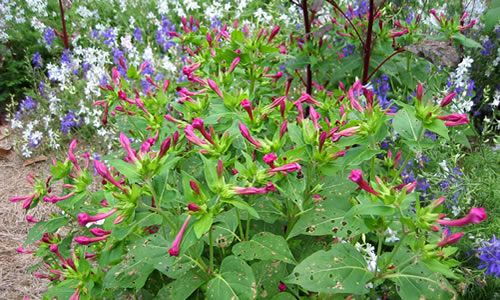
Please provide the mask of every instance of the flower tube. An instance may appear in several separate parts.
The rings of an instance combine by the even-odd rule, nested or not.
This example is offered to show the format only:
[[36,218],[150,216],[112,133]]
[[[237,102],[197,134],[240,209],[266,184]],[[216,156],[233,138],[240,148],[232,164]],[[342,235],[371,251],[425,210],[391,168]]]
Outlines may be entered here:
[[169,255],[172,256],[178,256],[180,251],[180,245],[182,241],[183,236],[186,228],[189,223],[191,216],[192,215],[188,215],[183,224],[181,228],[175,238],[173,242],[171,247],[168,250]]

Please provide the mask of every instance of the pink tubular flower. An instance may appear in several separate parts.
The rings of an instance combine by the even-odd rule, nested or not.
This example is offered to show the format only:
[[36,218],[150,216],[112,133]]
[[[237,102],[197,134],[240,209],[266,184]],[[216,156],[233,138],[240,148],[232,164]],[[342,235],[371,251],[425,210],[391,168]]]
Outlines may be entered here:
[[120,83],[121,77],[121,76],[119,72],[116,68],[117,67],[113,67],[112,70],[112,80],[116,87],[117,86],[121,86],[121,81]]
[[36,218],[32,215],[26,215],[26,217],[25,218],[28,223],[38,223],[39,221],[35,219]]
[[362,87],[361,81],[357,80],[356,81],[352,87],[348,90],[348,96],[352,108],[358,110],[359,112],[363,112],[364,110],[356,98],[357,95],[358,97],[361,93]]
[[105,240],[107,239],[109,235],[105,235],[105,236],[94,237],[80,236],[76,236],[74,239],[75,242],[81,245],[89,245],[89,244]]
[[338,132],[334,132],[332,135],[332,141],[334,142],[338,141],[341,137],[347,137],[351,136],[355,134],[359,128],[359,126],[353,126],[355,127],[351,127]]
[[474,26],[477,22],[477,20],[472,20],[471,22],[466,25],[462,26],[459,27],[459,31],[463,32],[464,31],[467,29],[468,29]]
[[444,107],[451,103],[451,102],[453,99],[457,94],[456,92],[451,92],[443,98],[440,104],[441,107]]
[[75,192],[72,192],[68,194],[63,196],[52,196],[48,195],[44,196],[43,200],[44,202],[55,203],[66,200],[70,198],[75,195]]
[[464,232],[457,232],[459,233],[455,233],[445,236],[438,244],[437,243],[438,247],[442,247],[453,244],[457,243],[462,237],[464,234]]
[[322,104],[313,98],[308,94],[304,92],[294,103],[294,105],[297,105],[298,103],[302,103],[304,102],[313,105],[318,105]]
[[252,120],[254,119],[253,115],[252,106],[249,100],[247,99],[245,99],[240,102],[242,103],[240,103],[244,110],[248,113],[250,120],[254,121]]
[[487,219],[487,214],[484,208],[480,207],[482,208],[471,208],[468,214],[464,217],[459,219],[453,220],[437,220],[437,224],[438,223],[442,225],[455,227],[456,226],[465,226],[469,224],[478,224],[482,222]]
[[217,164],[216,173],[217,171],[217,175],[220,179],[223,176],[224,168],[222,160],[219,159]]
[[188,140],[194,144],[200,146],[207,144],[206,141],[203,140],[196,135],[194,131],[194,127],[191,125],[187,125],[184,130],[185,135]]
[[453,126],[457,126],[466,124],[469,122],[467,114],[463,114],[453,113],[453,114],[442,116],[438,116],[437,118],[441,120],[445,121],[444,125],[450,127]]
[[78,287],[69,299],[70,300],[79,300],[80,298],[80,291]]
[[272,182],[268,182],[265,187],[258,188],[254,187],[235,187],[234,190],[236,194],[243,195],[248,195],[263,194],[267,194],[267,193],[276,191],[276,189]]
[[73,139],[70,144],[69,146],[68,153],[68,159],[74,166],[76,170],[81,171],[81,170],[79,166],[75,155],[74,154],[75,149],[76,151],[77,144],[77,140],[75,139]]
[[123,191],[125,191],[125,190],[121,184],[113,178],[105,164],[98,160],[94,160],[94,165],[96,172],[106,180],[108,181]]
[[314,106],[310,106],[309,109],[309,117],[312,121],[316,130],[318,130],[321,128],[319,124],[319,121],[321,117],[319,113],[312,107]]
[[187,207],[189,211],[195,212],[200,210],[199,206],[197,204],[190,202],[192,203],[188,203]]
[[160,150],[158,155],[160,158],[164,156],[169,149],[171,144],[171,137],[167,137],[162,143],[160,147]]
[[246,139],[257,148],[261,148],[262,147],[261,143],[253,138],[250,133],[248,129],[243,123],[239,123],[239,128],[242,135],[245,139]]
[[90,231],[94,236],[99,237],[111,234],[113,232],[110,230],[105,230],[101,228],[97,227],[93,227],[95,228],[90,229]]
[[17,249],[16,247],[16,252],[22,254],[30,254],[34,253],[34,251],[26,249],[21,246],[20,245]]
[[389,37],[394,38],[402,36],[408,33],[409,32],[408,28],[405,28],[399,31],[391,30],[389,36]]
[[278,158],[276,154],[274,153],[268,153],[263,156],[263,161],[272,168],[275,168],[274,163]]
[[224,98],[222,93],[215,81],[214,81],[211,79],[207,79],[207,83],[212,90],[221,98],[223,99]]
[[212,144],[214,144],[214,143],[210,134],[205,130],[205,126],[203,120],[199,118],[194,118],[192,124],[193,128],[199,130],[202,135]]
[[197,195],[199,195],[201,193],[200,189],[198,185],[194,180],[190,180],[189,183],[190,186],[193,192]]
[[352,170],[349,179],[357,184],[362,189],[374,195],[378,196],[380,194],[376,191],[375,191],[363,177],[362,170],[358,169],[354,169],[356,170]]
[[36,194],[30,194],[32,195],[19,196],[15,196],[10,198],[9,201],[14,203],[17,202],[23,201],[23,206],[22,204],[23,209],[28,209],[31,205],[33,201],[37,196]]
[[192,215],[188,215],[183,224],[181,228],[175,238],[172,244],[172,245],[168,250],[169,255],[172,256],[178,256],[180,251],[180,245],[182,241],[183,236],[186,228],[189,223],[191,216]]
[[282,138],[287,130],[287,122],[286,120],[284,121],[283,122],[280,127],[280,139]]
[[300,164],[296,163],[289,163],[282,166],[271,168],[273,169],[268,170],[269,173],[273,173],[282,172],[288,173],[296,171],[301,170],[301,168]]
[[98,214],[94,216],[90,216],[89,214],[85,213],[81,213],[77,215],[77,218],[79,225],[84,226],[91,222],[96,222],[104,219],[110,216],[116,212],[118,208],[113,208],[107,212]]
[[126,160],[133,162],[135,162],[137,159],[135,152],[132,148],[131,145],[129,138],[123,133],[120,133],[120,137],[119,137],[122,147],[126,150],[127,154]]
[[228,71],[229,73],[233,72],[236,67],[240,62],[240,57],[236,57],[231,63],[229,68]]

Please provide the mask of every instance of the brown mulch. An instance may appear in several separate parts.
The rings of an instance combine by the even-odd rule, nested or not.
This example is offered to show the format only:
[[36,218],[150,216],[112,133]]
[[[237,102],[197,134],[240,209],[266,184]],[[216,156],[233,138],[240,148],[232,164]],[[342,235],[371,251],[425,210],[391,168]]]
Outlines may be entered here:
[[[49,160],[43,160],[26,165],[26,161],[19,157],[13,150],[8,150],[12,147],[13,137],[8,135],[8,128],[0,125],[0,242],[0,299],[23,299],[26,295],[31,299],[40,299],[42,294],[46,289],[47,281],[35,278],[28,270],[36,261],[32,255],[26,254],[18,254],[16,250],[23,242],[31,225],[25,221],[26,212],[21,207],[22,203],[12,203],[8,201],[11,196],[28,194],[32,191],[32,187],[26,180],[26,176],[30,173],[43,177],[47,176],[49,169]],[[30,213],[40,220],[48,211],[47,205],[43,205]]]

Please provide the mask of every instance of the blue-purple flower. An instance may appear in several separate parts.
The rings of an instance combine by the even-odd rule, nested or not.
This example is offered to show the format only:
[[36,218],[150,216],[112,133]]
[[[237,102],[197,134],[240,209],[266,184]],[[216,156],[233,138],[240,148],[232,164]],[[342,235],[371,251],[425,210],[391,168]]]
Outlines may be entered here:
[[37,52],[33,55],[32,60],[32,64],[34,68],[41,68],[43,63],[42,60],[41,54],[38,52]]
[[43,35],[44,40],[47,45],[47,46],[51,46],[56,37],[55,33],[53,29],[48,27],[48,28],[45,29]]
[[83,120],[79,117],[72,111],[69,111],[63,118],[61,121],[61,132],[66,135],[70,132],[71,129],[76,128],[81,126],[83,122]]
[[485,269],[485,274],[494,276],[498,278],[500,277],[500,241],[496,239],[494,234],[490,241],[487,242],[483,242],[483,247],[478,249],[477,250],[480,261],[481,259],[481,264],[477,267],[480,269]]
[[24,112],[30,111],[36,108],[38,104],[32,97],[28,96],[27,95],[20,104],[20,110]]

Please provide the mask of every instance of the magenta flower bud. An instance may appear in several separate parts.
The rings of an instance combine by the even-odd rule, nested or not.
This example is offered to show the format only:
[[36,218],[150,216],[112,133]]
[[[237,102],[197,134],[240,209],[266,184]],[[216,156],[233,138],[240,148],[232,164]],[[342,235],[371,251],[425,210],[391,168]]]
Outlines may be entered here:
[[460,26],[459,29],[459,31],[463,32],[464,31],[468,29],[473,27],[477,22],[477,20],[472,20],[470,23],[464,26]]
[[212,90],[222,99],[224,99],[223,95],[215,81],[214,81],[211,79],[207,79],[207,83]]
[[322,131],[319,136],[319,152],[321,152],[324,145],[326,141],[328,133],[324,131]]
[[38,223],[39,221],[35,219],[36,218],[32,215],[26,215],[26,217],[25,218],[28,223]]
[[120,137],[119,137],[122,147],[126,150],[127,154],[127,159],[133,162],[135,162],[137,159],[135,152],[131,147],[131,144],[129,139],[124,133],[120,133]]
[[276,154],[274,153],[268,153],[263,156],[263,161],[272,168],[275,168],[274,163],[278,158]]
[[301,170],[301,168],[300,164],[296,163],[289,163],[282,166],[271,168],[273,169],[268,170],[269,173],[273,173],[282,172],[288,173],[296,171]]
[[182,241],[183,236],[186,228],[189,223],[191,216],[192,215],[188,215],[181,228],[175,238],[173,242],[171,247],[169,248],[168,252],[170,256],[178,256],[180,252],[180,245]]
[[270,34],[268,39],[268,43],[272,41],[277,34],[278,34],[280,30],[280,26],[275,26],[272,30]]
[[363,112],[364,110],[356,98],[355,93],[355,91],[357,96],[359,96],[361,94],[362,86],[360,81],[358,79],[353,86],[348,90],[348,97],[350,101],[350,104],[352,108],[358,110],[359,112]]
[[192,190],[196,195],[200,195],[201,192],[199,187],[197,183],[193,180],[191,180],[190,179],[189,184]]
[[24,254],[30,254],[34,253],[34,251],[26,249],[21,246],[19,246],[16,250],[17,253]]
[[58,247],[58,245],[56,244],[52,244],[49,246],[49,250],[54,253],[55,253],[59,252]]
[[236,67],[240,62],[240,57],[237,57],[231,62],[230,67],[228,70],[229,73],[233,72]]
[[235,187],[234,190],[236,194],[243,195],[248,195],[263,194],[267,194],[267,193],[276,191],[276,189],[272,182],[268,182],[265,187],[258,188],[254,187]]
[[28,209],[31,205],[33,201],[37,196],[36,194],[31,194],[33,195],[19,196],[12,197],[8,200],[11,202],[18,202],[23,201],[22,209]]
[[172,116],[170,114],[166,114],[165,116],[164,114],[164,118],[168,121],[172,122],[173,123],[183,123],[180,120],[176,119]]
[[189,211],[195,212],[200,210],[199,206],[197,204],[190,202],[192,203],[189,203],[187,207]]
[[286,96],[281,96],[279,97],[274,100],[273,101],[270,105],[269,108],[271,109],[276,107],[280,105],[280,104],[285,102],[286,98]]
[[89,214],[85,213],[81,213],[77,215],[77,219],[80,226],[85,226],[89,223],[92,222],[96,222],[104,219],[110,216],[116,212],[118,208],[113,208],[107,212],[98,214],[94,216],[90,216]]
[[110,206],[109,205],[108,201],[106,199],[102,199],[100,202],[101,206],[106,207]]
[[160,158],[164,156],[169,149],[171,145],[171,137],[167,137],[162,143],[160,147],[160,151],[158,155]]
[[453,99],[457,94],[456,92],[451,92],[443,98],[440,104],[441,107],[444,107],[451,103],[451,102]]
[[78,236],[73,239],[77,243],[81,245],[88,245],[97,242],[102,241],[107,239],[108,235],[104,236],[96,237]]
[[180,135],[178,131],[175,131],[173,134],[172,139],[174,148],[177,143],[179,138],[179,134]]
[[69,146],[68,153],[68,160],[74,165],[75,169],[79,171],[81,170],[79,166],[76,158],[74,154],[75,149],[76,151],[77,144],[77,140],[75,139],[73,139],[70,144]]
[[471,208],[468,214],[464,217],[459,219],[453,220],[437,220],[437,223],[447,226],[465,226],[471,224],[478,224],[482,222],[487,219],[487,214],[484,208],[480,207],[482,208]]
[[197,136],[196,135],[194,131],[194,127],[192,125],[188,124],[184,129],[184,132],[187,139],[194,144],[200,146],[207,144],[206,142]]
[[284,121],[283,122],[280,127],[280,139],[282,138],[287,130],[287,122],[286,120]]
[[416,98],[420,101],[421,101],[423,96],[424,90],[422,83],[418,83],[416,91]]
[[402,36],[408,33],[409,32],[408,28],[405,28],[399,31],[390,30],[392,31],[390,31],[389,36],[390,38],[394,38]]
[[75,192],[72,192],[68,194],[63,196],[50,196],[48,195],[44,196],[43,200],[44,202],[55,203],[66,200],[70,198],[75,195]]
[[354,169],[356,170],[352,170],[349,179],[357,184],[362,189],[374,195],[378,196],[380,194],[372,188],[367,181],[364,180],[362,170],[358,169]]
[[242,135],[245,139],[246,139],[257,148],[261,148],[262,147],[261,143],[253,138],[250,133],[248,129],[243,123],[239,123],[239,128]]
[[106,180],[108,181],[123,191],[124,191],[124,189],[120,183],[118,182],[113,178],[105,164],[98,160],[94,160],[94,165],[96,172]]
[[224,168],[222,160],[219,159],[218,161],[217,168],[217,175],[220,179],[223,175]]
[[316,130],[318,130],[321,128],[319,124],[319,119],[321,118],[319,114],[313,107],[314,106],[310,106],[309,109],[309,117],[312,121]]
[[464,232],[460,232],[452,234],[445,236],[438,244],[437,243],[438,247],[442,247],[453,244],[457,243],[463,236],[464,234]]
[[211,136],[205,129],[204,123],[202,119],[198,118],[194,118],[192,124],[193,128],[199,130],[202,135],[212,144],[214,144],[214,143]]
[[254,119],[253,115],[252,106],[249,100],[247,99],[245,99],[240,102],[242,103],[240,103],[243,108],[244,109],[245,109],[249,116],[250,120],[254,121],[252,120]]
[[308,94],[304,92],[294,103],[296,106],[298,102],[299,103],[303,103],[304,102],[313,105],[318,105],[322,104],[313,98]]
[[212,37],[210,33],[211,32],[207,32],[206,37],[206,39],[209,45],[212,46]]
[[70,300],[80,300],[80,293],[79,288],[77,288],[69,299]]
[[105,230],[101,228],[97,227],[93,227],[95,228],[90,229],[90,231],[94,236],[99,237],[111,234],[113,232],[110,230]]
[[441,120],[445,121],[444,125],[450,127],[453,126],[457,126],[467,124],[469,121],[467,114],[461,114],[453,113],[453,114],[442,116],[438,116],[437,118]]
[[284,285],[284,283],[280,281],[279,286],[278,284],[278,288],[279,292],[283,292],[286,291],[287,287],[285,283]]
[[117,67],[113,67],[112,70],[112,80],[115,85],[116,86],[120,86],[120,84],[121,76],[119,72],[116,68]]

